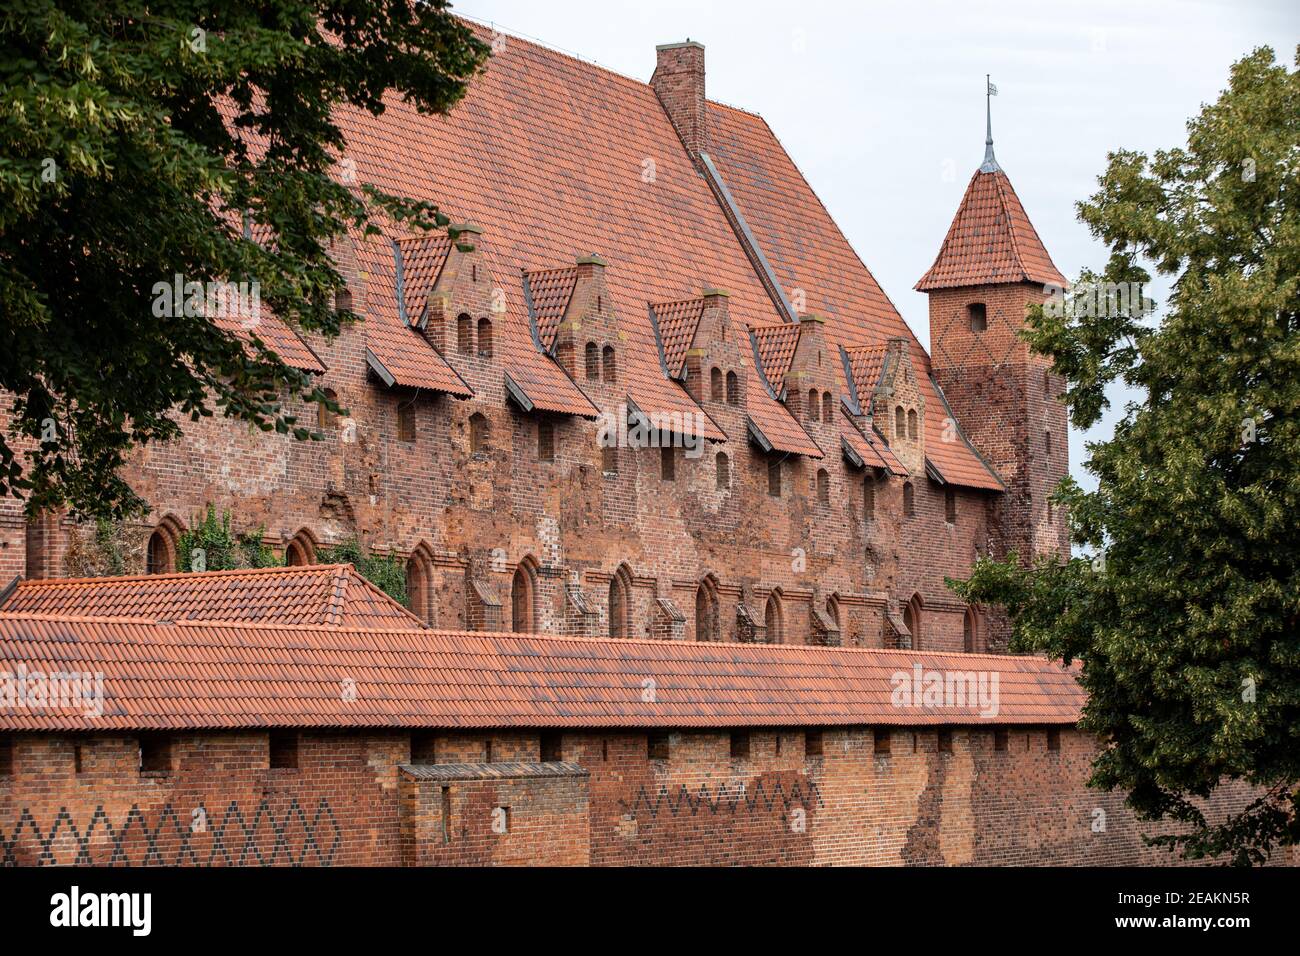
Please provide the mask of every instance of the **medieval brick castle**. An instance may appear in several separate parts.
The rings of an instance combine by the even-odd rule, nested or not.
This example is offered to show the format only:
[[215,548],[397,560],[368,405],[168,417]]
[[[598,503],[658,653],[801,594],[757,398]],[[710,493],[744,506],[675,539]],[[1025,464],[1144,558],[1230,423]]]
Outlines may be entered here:
[[[1068,468],[1062,384],[1016,335],[1028,308],[1064,283],[989,146],[931,268],[916,286],[930,297],[931,354],[925,352],[761,117],[709,101],[702,44],[662,45],[646,85],[515,38],[507,38],[451,115],[431,118],[394,99],[382,117],[349,110],[339,116],[356,180],[437,203],[458,221],[452,234],[353,236],[334,251],[360,322],[332,341],[305,340],[268,315],[250,329],[291,363],[315,373],[347,413],[318,415],[323,442],[299,442],[213,418],[189,425],[174,444],[141,448],[129,477],[152,508],[132,577],[62,582],[76,526],[59,514],[27,518],[16,501],[0,503],[0,573],[24,578],[0,596],[0,654],[7,666],[77,666],[102,678],[97,705],[0,712],[0,863],[384,863],[1135,862],[1149,857],[1117,796],[1084,791],[1093,742],[1074,728],[1082,698],[1071,674],[1049,661],[1005,656],[1004,620],[956,599],[944,579],[966,577],[978,555],[1067,555],[1066,523],[1048,497]],[[261,527],[287,569],[175,575],[179,534],[210,505],[232,513],[241,531]],[[409,610],[395,604],[347,568],[320,564],[317,553],[350,537],[405,562]],[[993,706],[890,698],[891,673],[979,673],[1001,691]]]

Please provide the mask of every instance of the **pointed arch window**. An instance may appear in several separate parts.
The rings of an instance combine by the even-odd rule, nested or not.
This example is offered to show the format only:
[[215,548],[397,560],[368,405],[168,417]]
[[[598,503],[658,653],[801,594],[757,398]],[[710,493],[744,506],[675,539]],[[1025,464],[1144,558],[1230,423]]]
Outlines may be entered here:
[[519,563],[515,570],[512,582],[511,599],[512,631],[519,633],[536,632],[536,563],[529,555]]
[[905,517],[915,517],[915,512],[914,489],[911,482],[905,482],[903,486],[903,508]]
[[415,615],[427,623],[432,623],[432,563],[427,549],[423,545],[409,556],[405,569],[408,606]]
[[977,653],[980,649],[980,631],[979,622],[976,610],[972,607],[968,607],[965,613],[963,623],[963,642],[964,650],[968,653]]
[[735,406],[740,404],[739,383],[737,374],[733,371],[728,371],[726,375],[726,400],[727,404]]
[[922,607],[919,594],[914,596],[903,609],[903,617],[904,623],[911,635],[911,650],[917,650],[921,649],[923,623],[922,618]]
[[712,642],[720,640],[718,600],[715,583],[711,577],[705,577],[697,587],[695,609],[696,641]]
[[784,643],[783,623],[783,611],[779,591],[773,591],[766,602],[764,619],[767,642],[773,644],[779,644]]
[[713,367],[710,372],[710,399],[714,402],[722,402],[724,399],[724,394],[723,373],[718,367]]
[[307,566],[315,563],[315,545],[312,537],[309,532],[303,529],[291,540],[286,548],[285,557],[285,566]]
[[631,575],[626,565],[622,565],[610,580],[608,604],[608,619],[609,637],[614,638],[627,638],[631,636]]

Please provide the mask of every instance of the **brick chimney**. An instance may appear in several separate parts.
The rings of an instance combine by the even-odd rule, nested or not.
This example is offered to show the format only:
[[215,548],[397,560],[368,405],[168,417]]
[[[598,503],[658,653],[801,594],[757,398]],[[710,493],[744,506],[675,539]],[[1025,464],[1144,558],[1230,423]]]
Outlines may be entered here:
[[691,156],[710,151],[707,123],[707,107],[705,93],[705,74],[704,45],[688,40],[684,42],[656,46],[657,64],[650,83]]

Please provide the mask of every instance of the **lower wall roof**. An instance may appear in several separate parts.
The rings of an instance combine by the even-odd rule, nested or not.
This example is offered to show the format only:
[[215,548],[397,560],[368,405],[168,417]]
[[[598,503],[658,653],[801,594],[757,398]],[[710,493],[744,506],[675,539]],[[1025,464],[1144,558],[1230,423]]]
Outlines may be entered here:
[[[1085,697],[1071,670],[1039,657],[803,646],[573,638],[536,635],[279,626],[0,614],[0,731],[300,728],[699,728],[879,725],[1074,724]],[[82,675],[84,696],[54,701],[50,676]]]

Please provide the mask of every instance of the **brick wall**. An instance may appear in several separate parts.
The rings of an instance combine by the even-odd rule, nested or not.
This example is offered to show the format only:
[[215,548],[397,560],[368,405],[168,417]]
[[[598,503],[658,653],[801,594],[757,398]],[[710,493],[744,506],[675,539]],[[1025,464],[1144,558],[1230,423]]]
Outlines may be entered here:
[[[1046,728],[956,728],[897,729],[751,730],[738,736],[717,732],[671,732],[650,739],[643,733],[585,731],[548,735],[546,764],[539,733],[305,734],[299,738],[296,769],[270,769],[266,733],[182,734],[172,737],[171,772],[140,772],[136,737],[15,735],[0,741],[13,747],[8,773],[0,772],[0,865],[97,864],[165,865],[520,864],[668,865],[681,864],[1031,864],[1104,865],[1172,862],[1166,853],[1145,847],[1120,795],[1097,793],[1084,786],[1095,747],[1090,737],[1065,727],[1053,747]],[[1236,785],[1216,795],[1210,816],[1246,805],[1250,791]]]

